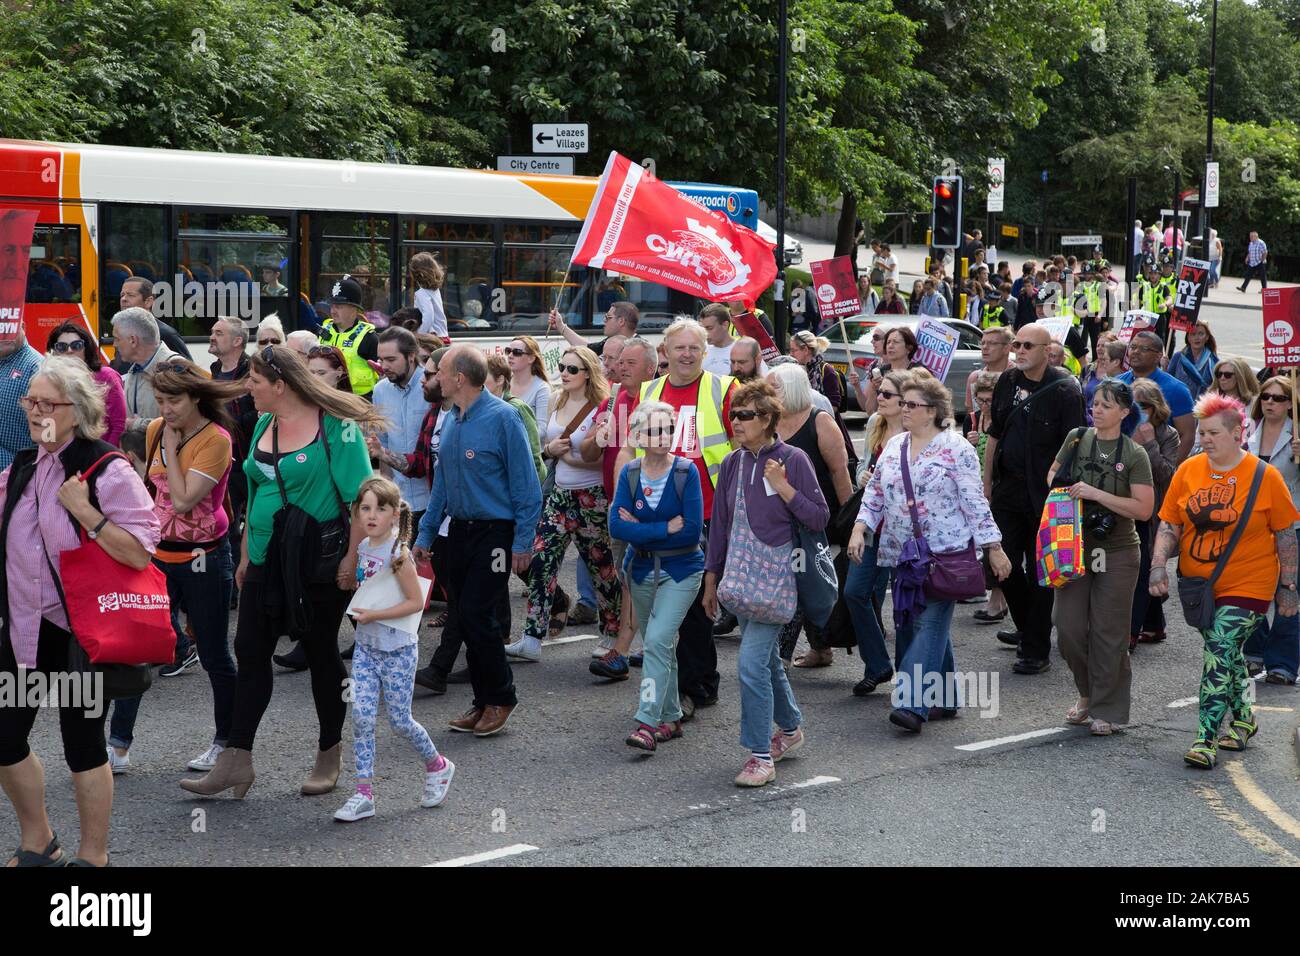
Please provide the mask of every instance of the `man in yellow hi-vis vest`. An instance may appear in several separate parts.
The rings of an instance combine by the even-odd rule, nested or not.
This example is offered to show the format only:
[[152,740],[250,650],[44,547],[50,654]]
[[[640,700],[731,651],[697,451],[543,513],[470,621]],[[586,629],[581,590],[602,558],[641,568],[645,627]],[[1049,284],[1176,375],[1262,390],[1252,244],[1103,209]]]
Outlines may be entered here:
[[345,275],[332,286],[330,317],[322,326],[319,338],[321,344],[338,347],[344,356],[353,392],[362,396],[369,396],[380,378],[370,365],[370,361],[378,361],[378,338],[374,325],[361,319],[362,311],[362,289],[360,283],[349,275]]
[[[661,401],[673,407],[677,418],[672,453],[693,461],[700,475],[706,540],[713,503],[713,493],[722,461],[731,451],[730,398],[736,387],[735,378],[704,372],[702,365],[707,342],[706,332],[695,319],[679,319],[664,332],[663,345],[669,364],[668,374],[645,383],[640,389],[640,402]],[[713,643],[714,623],[703,609],[702,594],[698,592],[679,629],[677,656],[679,667],[679,686],[684,712],[693,713],[695,707],[716,703],[719,681],[716,650]],[[726,633],[736,625],[720,623],[720,633]],[[625,458],[621,455],[615,471],[616,476]]]

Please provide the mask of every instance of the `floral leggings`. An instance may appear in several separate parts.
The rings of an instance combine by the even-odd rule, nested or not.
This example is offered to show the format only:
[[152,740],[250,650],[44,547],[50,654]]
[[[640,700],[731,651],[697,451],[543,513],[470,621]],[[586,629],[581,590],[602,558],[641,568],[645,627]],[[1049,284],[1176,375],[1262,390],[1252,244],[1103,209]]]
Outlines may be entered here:
[[1243,651],[1244,644],[1263,616],[1255,612],[1233,606],[1217,607],[1212,628],[1200,632],[1204,642],[1204,662],[1200,688],[1199,719],[1199,739],[1215,741],[1224,718],[1230,711],[1233,719],[1248,721],[1252,719],[1252,705],[1243,692],[1249,677]]
[[575,490],[555,488],[545,498],[529,572],[529,587],[525,636],[541,639],[547,637],[559,566],[571,538],[575,538],[579,556],[586,565],[596,591],[601,632],[605,637],[617,637],[621,604],[621,586],[614,567],[608,528],[608,503],[602,486],[595,487]]
[[425,728],[412,717],[411,710],[415,672],[418,665],[418,643],[413,643],[392,651],[375,650],[358,641],[355,648],[352,671],[354,698],[352,711],[356,776],[360,782],[373,779],[377,715],[382,694],[390,722],[396,732],[408,738],[426,762],[437,760],[438,752]]

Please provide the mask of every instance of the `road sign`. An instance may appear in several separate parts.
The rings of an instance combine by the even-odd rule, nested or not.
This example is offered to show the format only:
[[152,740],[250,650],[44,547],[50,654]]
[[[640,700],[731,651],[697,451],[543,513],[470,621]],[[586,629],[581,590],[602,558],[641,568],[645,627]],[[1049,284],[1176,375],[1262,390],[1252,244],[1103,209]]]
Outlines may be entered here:
[[574,160],[572,156],[545,157],[541,156],[497,156],[497,171],[536,174],[563,175],[574,175]]
[[1061,237],[1060,242],[1061,246],[1077,246],[1081,245],[1094,246],[1101,245],[1103,241],[1102,235],[1065,235]]
[[992,158],[988,158],[988,174],[990,183],[987,204],[987,212],[1003,212],[1005,193],[1005,178],[1006,162],[1004,158]]
[[1206,185],[1205,208],[1215,208],[1219,206],[1219,164],[1215,162],[1206,163],[1205,181]]
[[588,123],[565,123],[561,124],[532,124],[532,147],[536,153],[580,153],[584,154],[588,152]]
[[1001,225],[1001,236],[1009,238],[1018,238],[1020,235],[1020,226]]

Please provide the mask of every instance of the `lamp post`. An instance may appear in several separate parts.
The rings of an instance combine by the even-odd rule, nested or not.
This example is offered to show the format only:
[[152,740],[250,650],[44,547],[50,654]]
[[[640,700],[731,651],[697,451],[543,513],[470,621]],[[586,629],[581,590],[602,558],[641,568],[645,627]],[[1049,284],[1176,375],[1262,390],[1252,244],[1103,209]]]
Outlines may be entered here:
[[779,350],[784,351],[787,345],[788,319],[786,305],[784,248],[785,234],[786,173],[788,9],[787,0],[778,0],[778,77],[777,156],[776,255],[777,273],[774,285],[774,308],[773,325]]
[[[1218,0],[1213,0],[1210,51],[1208,73],[1206,153],[1206,164],[1213,162],[1213,138],[1214,102],[1216,71],[1217,19]],[[1201,233],[1203,242],[1202,257],[1208,260],[1211,253],[1209,246],[1210,238],[1211,211],[1206,205],[1206,170],[1202,170],[1200,191],[1202,216],[1202,226]]]

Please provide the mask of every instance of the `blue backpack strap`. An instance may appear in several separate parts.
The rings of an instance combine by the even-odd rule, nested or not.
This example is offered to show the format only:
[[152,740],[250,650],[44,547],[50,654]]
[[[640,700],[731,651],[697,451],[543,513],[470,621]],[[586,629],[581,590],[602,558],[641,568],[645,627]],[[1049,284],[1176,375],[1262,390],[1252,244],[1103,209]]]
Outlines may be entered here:
[[625,467],[625,473],[633,507],[635,505],[637,494],[637,488],[639,481],[639,475],[641,468],[642,459],[634,457]]
[[691,460],[680,458],[675,458],[673,473],[674,486],[679,502],[684,502],[684,493],[687,482],[690,469],[695,467]]

